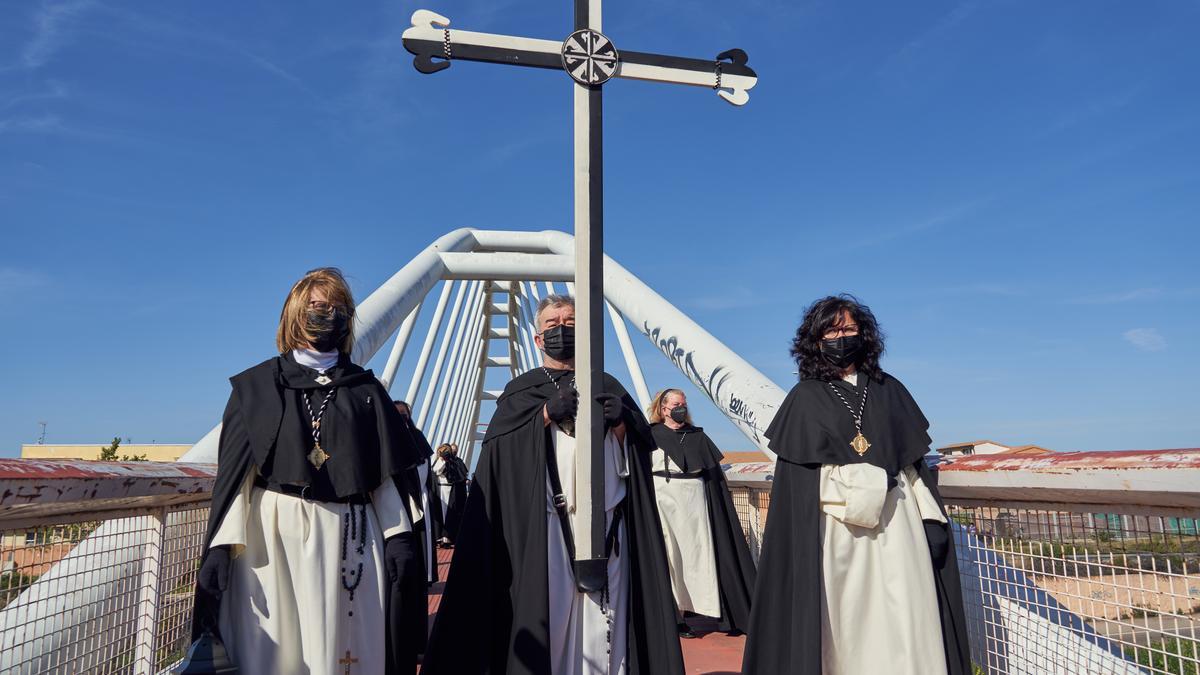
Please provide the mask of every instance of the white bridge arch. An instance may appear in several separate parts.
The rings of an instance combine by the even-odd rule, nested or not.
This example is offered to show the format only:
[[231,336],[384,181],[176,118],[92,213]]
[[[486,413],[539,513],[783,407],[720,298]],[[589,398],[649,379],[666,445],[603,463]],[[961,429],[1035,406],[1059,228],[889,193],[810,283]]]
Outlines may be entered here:
[[[465,229],[449,232],[432,243],[357,306],[354,362],[364,364],[371,360],[394,334],[396,339],[380,378],[390,390],[427,296],[443,281],[405,400],[414,402],[417,423],[431,440],[457,441],[472,464],[482,402],[499,394],[482,388],[488,368],[508,368],[514,375],[540,364],[532,340],[533,310],[540,296],[537,284],[567,282],[569,290],[574,276],[574,237],[559,231],[524,232]],[[102,525],[0,611],[0,672],[26,672],[13,646],[38,635],[30,645],[52,662],[67,657],[68,641],[99,641],[114,626],[136,623],[138,615],[156,614],[145,602],[103,614],[108,599],[126,592],[130,575],[136,576],[145,552],[164,544],[141,530],[121,531],[110,522]],[[624,321],[630,321],[751,440],[773,459],[762,434],[786,393],[615,261],[604,256],[604,288],[610,316],[633,380],[633,390],[644,407],[650,398]],[[179,461],[187,463],[216,463],[220,425],[201,438]],[[488,348],[496,339],[507,344],[506,356],[495,356]],[[167,516],[168,526],[179,527],[183,513]],[[78,589],[75,582],[85,573],[94,582]],[[427,387],[419,388],[430,368]],[[96,559],[108,561],[97,570]],[[493,316],[507,317],[496,325]]]
[[[482,401],[493,399],[500,393],[483,388],[487,368],[507,368],[515,375],[539,364],[532,340],[533,308],[541,295],[537,284],[573,281],[575,240],[570,234],[551,230],[536,232],[494,231],[463,228],[438,238],[357,306],[354,361],[365,365],[394,334],[396,339],[380,378],[392,391],[398,366],[406,351],[423,305],[438,283],[444,281],[405,399],[414,403],[415,421],[432,441],[456,442],[465,450],[467,463],[472,461]],[[625,323],[629,321],[750,440],[773,460],[763,435],[786,392],[607,255],[604,259],[604,292],[610,318],[632,377],[632,389],[644,407],[650,399]],[[216,462],[219,425],[207,434],[180,461]],[[488,350],[489,340],[507,343],[506,356],[497,357]],[[488,317],[507,316],[507,325],[497,327]],[[432,373],[424,390],[419,387],[431,366]]]

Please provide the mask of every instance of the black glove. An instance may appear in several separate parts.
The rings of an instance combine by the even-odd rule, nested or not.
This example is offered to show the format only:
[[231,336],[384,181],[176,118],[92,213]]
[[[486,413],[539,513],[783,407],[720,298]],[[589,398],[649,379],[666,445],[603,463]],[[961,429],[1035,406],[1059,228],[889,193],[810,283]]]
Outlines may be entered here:
[[898,486],[898,482],[895,476],[889,475],[887,477],[887,493]]
[[925,520],[923,525],[930,552],[932,562],[935,569],[943,569],[950,547],[949,536],[949,525],[941,522]]
[[418,539],[410,532],[405,532],[386,538],[384,555],[385,561],[385,568],[391,581],[395,584],[408,577],[415,572],[419,572],[418,568],[421,558],[418,550]]
[[200,590],[212,598],[219,599],[229,584],[231,565],[231,554],[228,546],[218,546],[209,549],[206,557],[198,573],[197,583]]
[[551,397],[546,404],[546,408],[547,414],[550,420],[556,423],[560,423],[567,419],[576,418],[578,410],[578,393],[572,389],[566,390],[558,390],[555,396]]
[[601,393],[596,395],[596,401],[602,405],[605,424],[606,428],[617,426],[621,421],[621,417],[623,406],[621,399],[614,394],[606,393]]

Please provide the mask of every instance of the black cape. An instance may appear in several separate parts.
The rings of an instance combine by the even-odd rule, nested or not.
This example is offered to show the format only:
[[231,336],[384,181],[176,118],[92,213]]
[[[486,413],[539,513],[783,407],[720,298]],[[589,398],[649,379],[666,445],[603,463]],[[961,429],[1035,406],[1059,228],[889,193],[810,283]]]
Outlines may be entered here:
[[[819,476],[821,464],[871,463],[896,476],[905,466],[914,466],[945,512],[933,475],[923,459],[929,448],[928,423],[904,385],[885,373],[877,379],[858,378],[869,387],[862,431],[872,445],[861,458],[848,444],[857,432],[846,404],[834,395],[828,382],[804,379],[791,390],[765,433],[778,458],[759,565],[759,573],[743,665],[744,675],[786,673],[821,675],[821,571]],[[952,534],[946,525],[951,547],[943,567],[933,569],[949,675],[970,675],[971,670],[963,604]],[[862,389],[840,381],[833,383],[857,412]],[[864,648],[869,648],[869,637],[864,637]]]
[[[718,626],[721,631],[746,631],[749,624],[750,607],[757,574],[720,462],[721,452],[700,427],[687,426],[675,431],[662,423],[652,425],[652,434],[658,448],[662,449],[680,469],[689,472],[702,471],[716,561],[721,613]],[[653,470],[660,471],[665,467],[654,466]]]
[[[389,622],[401,625],[410,626],[415,634],[404,638],[415,641],[418,653],[423,653],[427,644],[427,634],[429,570],[431,565],[436,566],[436,553],[426,535],[425,518],[431,518],[436,530],[436,514],[432,512],[437,504],[437,499],[429,499],[428,509],[419,520],[413,522],[413,532],[420,561],[418,569],[412,571],[408,579],[396,586],[398,601],[390,603],[388,609]],[[416,446],[417,455],[421,458],[419,463],[428,466],[433,450],[424,435],[416,426],[409,415],[401,415],[407,429]],[[428,484],[432,473],[431,469],[427,475],[425,488],[428,492]],[[398,652],[405,645],[394,645]]]
[[[517,377],[506,388],[489,425],[476,468],[445,592],[437,615],[422,670],[430,675],[525,674],[549,675],[548,598],[546,488],[546,447],[551,443],[550,428],[543,424],[543,405],[557,389],[540,367]],[[627,671],[632,675],[682,675],[683,663],[675,622],[673,597],[648,462],[653,445],[648,426],[634,401],[615,379],[605,374],[604,391],[620,396],[624,404],[623,419],[631,449],[625,508],[626,535],[619,545],[619,555],[629,555],[630,593]],[[570,371],[549,371],[562,386],[568,386]]]
[[[371,371],[361,368],[343,355],[336,366],[326,372],[336,390],[322,421],[322,444],[331,458],[317,471],[306,458],[313,445],[303,392],[310,391],[314,407],[325,397],[315,379],[317,372],[298,364],[289,353],[267,360],[231,378],[232,391],[223,415],[218,452],[218,465],[201,564],[206,559],[212,539],[241,488],[248,471],[255,470],[269,482],[312,486],[313,494],[340,497],[369,494],[386,480],[393,480],[402,495],[419,502],[420,481],[415,467],[425,458],[386,390]],[[400,601],[407,589],[394,579],[384,616],[388,616],[388,662],[404,668],[425,633],[425,609],[421,608],[418,625],[410,604]],[[195,594],[192,638],[197,638],[207,625],[216,630],[220,604],[199,591]]]

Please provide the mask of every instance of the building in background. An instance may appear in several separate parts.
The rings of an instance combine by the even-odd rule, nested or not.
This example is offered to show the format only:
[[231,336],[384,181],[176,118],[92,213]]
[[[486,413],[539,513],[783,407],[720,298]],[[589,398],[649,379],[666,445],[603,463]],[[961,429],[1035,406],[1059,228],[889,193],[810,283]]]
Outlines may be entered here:
[[[24,459],[64,459],[97,460],[102,450],[108,447],[109,443],[95,443],[93,444],[22,444],[20,457]],[[193,444],[145,444],[121,443],[117,452],[122,456],[145,456],[148,461],[177,461],[185,452],[191,448]]]
[[937,449],[937,453],[947,457],[954,456],[986,455],[1003,454],[1030,455],[1051,454],[1052,450],[1040,446],[1032,445],[1008,446],[989,440],[980,440],[971,442],[947,445]]

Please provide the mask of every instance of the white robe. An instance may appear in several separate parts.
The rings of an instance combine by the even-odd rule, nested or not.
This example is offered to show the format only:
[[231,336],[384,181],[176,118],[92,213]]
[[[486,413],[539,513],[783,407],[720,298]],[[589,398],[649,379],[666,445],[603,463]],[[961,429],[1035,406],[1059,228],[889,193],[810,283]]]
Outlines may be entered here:
[[[670,479],[656,475],[653,478],[660,522],[662,526],[674,597],[679,611],[690,611],[701,615],[720,617],[719,590],[715,554],[704,478]],[[665,462],[668,471],[673,474],[683,472],[662,449],[655,449],[651,454],[651,466],[653,470],[662,470]]]
[[[436,542],[433,541],[432,518],[424,517],[422,526],[424,531],[423,536],[424,549],[423,551],[427,582],[432,582],[436,580]],[[428,490],[428,477],[432,466],[428,458],[417,467],[419,483],[421,487],[421,498],[422,512],[427,515],[432,513],[431,506],[431,500],[437,498]]]
[[856,675],[875,672],[897,675],[945,675],[946,665],[932,564],[921,520],[946,522],[932,494],[911,466],[899,474],[897,487],[888,492],[886,471],[868,464],[822,465],[820,479],[823,590],[822,597],[822,670],[824,675]]
[[[560,521],[552,500],[553,492],[547,477],[547,496],[546,500],[550,655],[552,675],[623,675],[626,670],[627,632],[629,597],[629,567],[625,549],[625,524],[621,522],[618,535],[621,546],[621,556],[615,551],[608,561],[609,599],[609,614],[612,620],[611,652],[607,640],[608,622],[601,608],[599,593],[584,594],[578,591],[571,570],[572,566],[563,537]],[[628,472],[628,449],[610,431],[605,438],[605,497],[606,523],[611,526],[614,509],[625,497]],[[573,530],[581,524],[575,522],[575,439],[564,434],[555,423],[552,434],[563,492],[568,505]]]
[[443,458],[439,456],[434,462],[432,468],[436,476],[437,496],[440,500],[443,519],[448,518],[453,487],[445,478],[445,472],[448,465]]
[[229,585],[221,604],[219,627],[227,649],[242,673],[292,675],[342,675],[348,670],[353,675],[381,675],[385,674],[386,622],[384,611],[388,580],[383,559],[385,538],[413,529],[401,497],[391,480],[373,492],[365,513],[367,522],[365,554],[360,557],[352,544],[347,551],[347,567],[363,562],[362,581],[356,588],[353,602],[341,583],[343,517],[353,505],[314,502],[252,486],[255,472],[251,470],[214,536],[210,546],[231,545],[233,558]]

